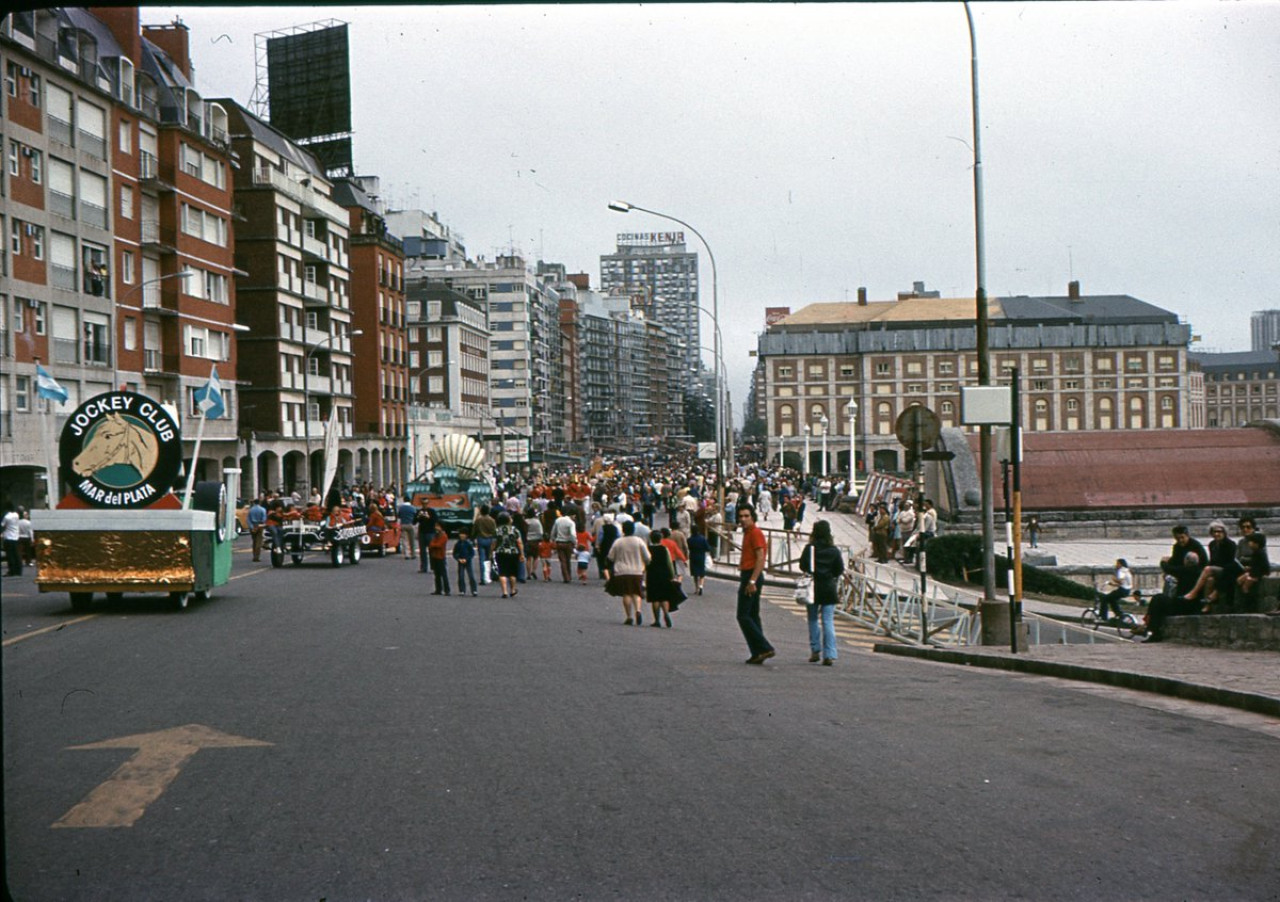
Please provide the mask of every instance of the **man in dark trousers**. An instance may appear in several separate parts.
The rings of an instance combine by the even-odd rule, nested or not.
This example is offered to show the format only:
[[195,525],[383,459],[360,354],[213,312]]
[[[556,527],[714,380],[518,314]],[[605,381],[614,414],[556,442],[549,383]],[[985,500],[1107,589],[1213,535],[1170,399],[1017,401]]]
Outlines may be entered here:
[[768,546],[766,537],[755,521],[755,510],[749,505],[742,505],[737,508],[736,517],[743,534],[740,562],[740,581],[737,600],[737,620],[752,655],[745,663],[758,665],[775,655],[775,651],[764,635],[760,615],[760,595],[762,587],[763,571],[767,560]]

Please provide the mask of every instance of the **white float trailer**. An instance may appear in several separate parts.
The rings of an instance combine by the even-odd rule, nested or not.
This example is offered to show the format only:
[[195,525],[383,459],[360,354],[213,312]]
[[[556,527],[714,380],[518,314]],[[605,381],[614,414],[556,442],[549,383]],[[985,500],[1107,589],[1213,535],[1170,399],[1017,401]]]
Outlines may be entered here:
[[363,548],[370,540],[365,523],[358,521],[350,521],[331,528],[322,521],[309,521],[305,519],[293,519],[285,522],[281,530],[281,542],[278,547],[272,537],[268,539],[269,553],[272,566],[278,568],[283,566],[286,554],[294,565],[300,565],[308,555],[325,555],[333,567],[340,567],[344,563],[359,564]]

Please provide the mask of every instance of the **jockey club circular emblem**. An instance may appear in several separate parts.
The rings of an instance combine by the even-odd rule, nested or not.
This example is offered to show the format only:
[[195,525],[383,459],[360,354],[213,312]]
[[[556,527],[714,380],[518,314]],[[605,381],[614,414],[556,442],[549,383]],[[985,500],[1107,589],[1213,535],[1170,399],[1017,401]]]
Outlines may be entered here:
[[155,400],[134,392],[114,391],[97,395],[81,404],[67,421],[62,431],[59,448],[61,469],[74,494],[96,508],[134,508],[148,506],[170,491],[181,470],[182,448],[180,428],[172,416]]

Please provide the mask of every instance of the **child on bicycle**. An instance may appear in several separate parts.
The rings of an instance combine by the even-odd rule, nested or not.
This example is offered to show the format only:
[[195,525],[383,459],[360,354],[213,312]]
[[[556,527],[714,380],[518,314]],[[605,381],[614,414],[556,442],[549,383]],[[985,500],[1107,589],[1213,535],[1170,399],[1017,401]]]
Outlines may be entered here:
[[1115,568],[1113,576],[1104,584],[1103,588],[1110,590],[1105,593],[1097,592],[1098,616],[1103,620],[1111,619],[1110,610],[1114,610],[1114,616],[1118,619],[1121,615],[1120,600],[1129,596],[1133,593],[1133,577],[1126,560],[1122,558],[1115,560]]

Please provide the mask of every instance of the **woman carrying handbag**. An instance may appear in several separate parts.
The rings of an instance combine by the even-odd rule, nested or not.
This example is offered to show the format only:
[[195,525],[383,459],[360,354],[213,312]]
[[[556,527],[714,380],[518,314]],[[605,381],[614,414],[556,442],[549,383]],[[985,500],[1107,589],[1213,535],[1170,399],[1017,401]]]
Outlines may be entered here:
[[839,549],[835,546],[829,521],[819,520],[814,524],[810,541],[801,552],[800,569],[812,577],[812,602],[806,605],[811,651],[809,662],[832,666],[837,658],[837,648],[834,627],[834,611],[838,598],[839,581],[844,571],[844,562]]

